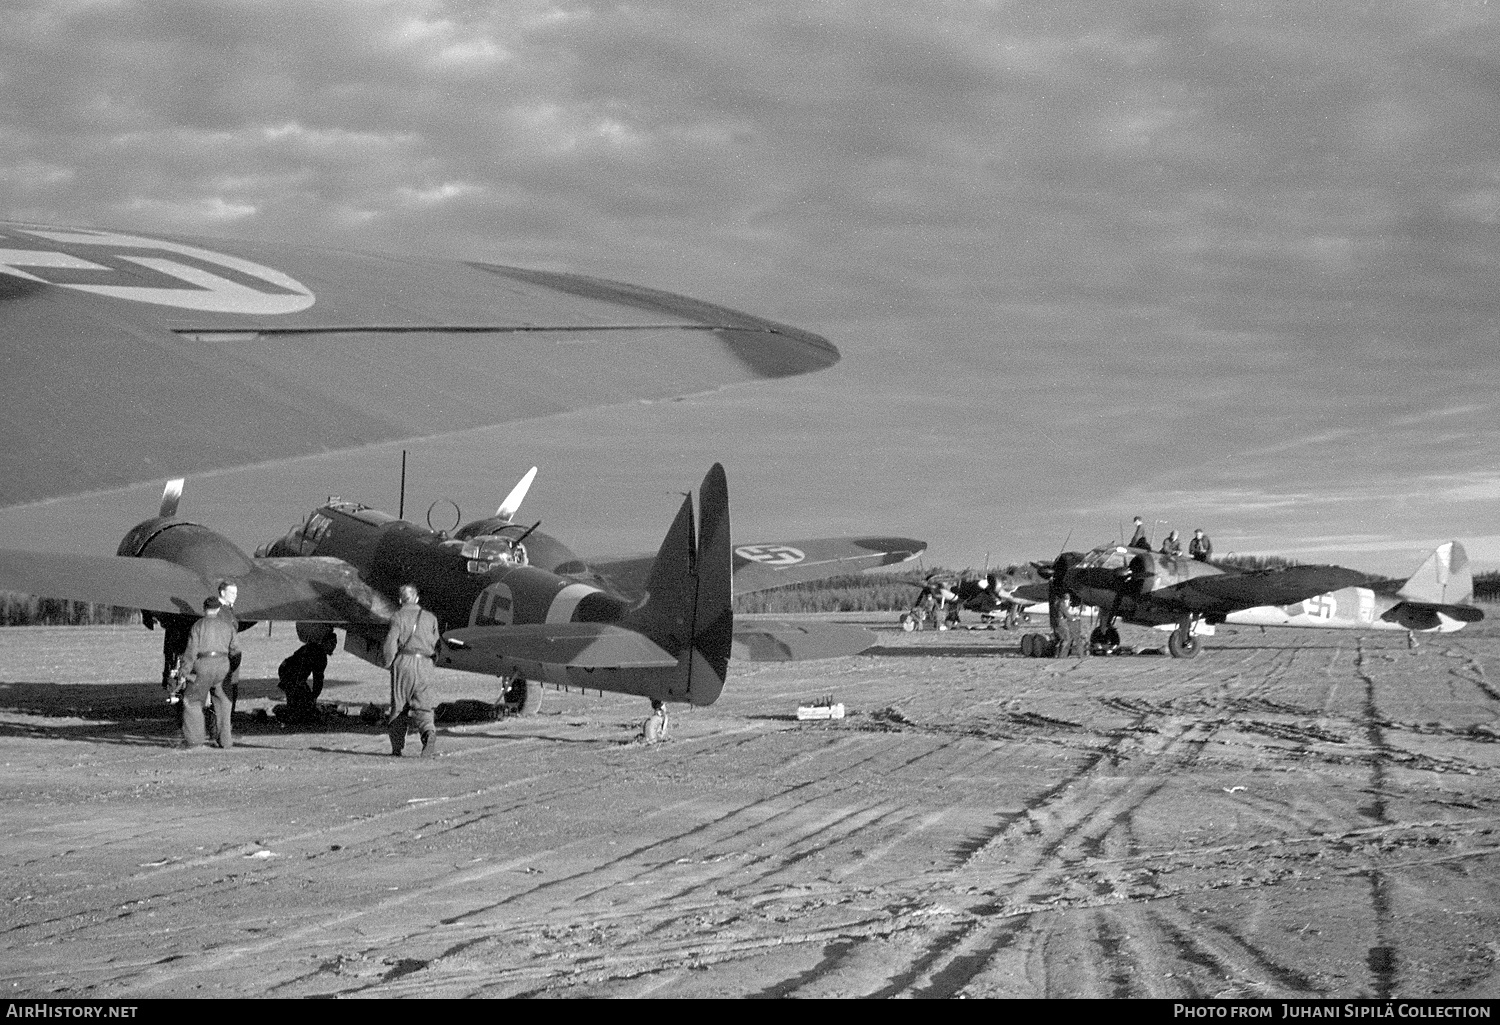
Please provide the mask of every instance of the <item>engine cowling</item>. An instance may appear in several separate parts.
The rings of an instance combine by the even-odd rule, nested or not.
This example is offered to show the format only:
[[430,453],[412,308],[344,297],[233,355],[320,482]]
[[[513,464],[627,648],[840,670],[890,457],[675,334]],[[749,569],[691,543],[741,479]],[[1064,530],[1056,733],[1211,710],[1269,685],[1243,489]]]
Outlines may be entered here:
[[197,573],[208,580],[238,577],[253,571],[253,563],[242,551],[225,537],[201,525],[173,518],[154,518],[138,525],[124,536],[117,551],[119,556],[153,558],[174,563]]

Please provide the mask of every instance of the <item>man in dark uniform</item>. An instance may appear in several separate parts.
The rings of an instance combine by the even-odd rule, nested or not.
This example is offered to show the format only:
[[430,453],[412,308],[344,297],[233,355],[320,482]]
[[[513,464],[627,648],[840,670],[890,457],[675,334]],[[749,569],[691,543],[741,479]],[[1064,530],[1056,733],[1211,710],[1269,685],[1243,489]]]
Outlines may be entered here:
[[1065,552],[1056,559],[1048,582],[1049,600],[1049,617],[1054,639],[1052,657],[1060,658],[1083,653],[1084,649],[1080,634],[1080,626],[1072,607],[1072,597],[1066,587],[1065,581],[1073,560]]
[[1134,530],[1130,540],[1126,547],[1144,549],[1149,550],[1150,546],[1141,518],[1137,516],[1133,518]]
[[429,677],[433,658],[440,635],[436,617],[419,606],[419,594],[414,586],[407,584],[400,588],[402,605],[393,618],[384,645],[384,658],[391,674],[391,710],[388,722],[393,756],[402,755],[410,725],[414,724],[423,741],[422,756],[436,756],[435,701]]
[[143,610],[142,620],[149,630],[158,622],[163,626],[163,665],[161,681],[163,688],[170,694],[181,690],[181,684],[177,676],[182,655],[186,647],[188,635],[195,620],[191,616],[173,613],[153,613]]
[[279,687],[287,696],[287,721],[297,723],[307,723],[316,719],[316,702],[323,688],[326,669],[329,658],[337,646],[337,637],[331,630],[325,638],[304,644],[280,664],[278,669]]
[[1211,540],[1207,537],[1202,529],[1197,529],[1189,543],[1189,553],[1192,558],[1199,561],[1208,561],[1212,555],[1212,547]]
[[1160,553],[1172,557],[1179,557],[1182,553],[1182,549],[1178,531],[1174,529],[1168,535],[1161,545]]
[[191,750],[203,747],[206,741],[204,721],[204,704],[211,695],[215,714],[215,743],[222,749],[232,748],[232,724],[229,698],[223,687],[232,655],[237,652],[236,633],[231,621],[220,619],[220,599],[212,596],[204,600],[204,615],[190,628],[178,675],[187,682],[182,695],[182,731],[184,748]]

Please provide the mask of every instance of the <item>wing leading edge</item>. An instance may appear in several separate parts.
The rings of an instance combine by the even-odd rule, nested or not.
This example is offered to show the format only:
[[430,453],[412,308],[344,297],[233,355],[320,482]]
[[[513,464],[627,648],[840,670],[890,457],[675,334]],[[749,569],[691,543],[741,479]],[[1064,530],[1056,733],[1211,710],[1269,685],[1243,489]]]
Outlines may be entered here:
[[584,276],[253,243],[0,223],[0,342],[7,362],[0,421],[9,443],[0,455],[0,505],[13,505],[147,481],[164,465],[189,473],[433,435],[601,405],[699,392],[736,382],[811,372],[836,363],[838,350],[815,334],[686,297]]

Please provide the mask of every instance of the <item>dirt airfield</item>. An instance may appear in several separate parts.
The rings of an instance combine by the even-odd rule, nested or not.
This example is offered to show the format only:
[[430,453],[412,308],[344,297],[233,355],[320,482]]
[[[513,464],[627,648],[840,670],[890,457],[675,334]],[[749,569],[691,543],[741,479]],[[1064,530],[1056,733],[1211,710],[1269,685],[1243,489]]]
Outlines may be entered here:
[[[389,758],[386,736],[354,716],[298,732],[256,713],[276,702],[275,665],[297,645],[289,628],[249,630],[235,749],[183,754],[156,680],[161,636],[138,627],[0,629],[0,797],[0,990],[10,997],[395,996],[1415,997],[1494,998],[1500,991],[1500,627],[1493,620],[1408,650],[1405,635],[1222,629],[1199,658],[1021,659],[1016,632],[901,633],[890,616],[862,618],[881,628],[879,646],[862,656],[808,664],[738,666],[716,706],[676,712],[667,744],[634,744],[645,701],[549,691],[539,717],[443,726],[441,759]],[[382,699],[385,674],[340,652],[323,698],[350,704]],[[446,699],[493,699],[493,681],[441,672]],[[796,706],[830,694],[849,710],[842,722],[797,722]],[[1160,643],[1160,635],[1127,627],[1126,644]]]

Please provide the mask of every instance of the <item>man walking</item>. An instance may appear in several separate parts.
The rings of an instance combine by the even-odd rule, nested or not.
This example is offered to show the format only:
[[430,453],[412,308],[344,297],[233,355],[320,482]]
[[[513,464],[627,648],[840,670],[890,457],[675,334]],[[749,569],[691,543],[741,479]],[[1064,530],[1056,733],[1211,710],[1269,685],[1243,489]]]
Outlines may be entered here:
[[204,704],[211,696],[215,716],[214,738],[218,748],[227,749],[233,746],[230,700],[223,687],[233,656],[238,654],[236,633],[231,622],[220,618],[221,605],[218,598],[212,596],[204,600],[204,615],[190,628],[178,675],[187,682],[182,698],[182,725],[183,745],[186,750],[201,749],[206,742],[204,719]]
[[421,608],[417,589],[409,584],[400,587],[401,607],[393,618],[384,643],[384,658],[391,676],[391,704],[389,731],[393,756],[401,756],[410,727],[414,724],[422,739],[424,757],[436,756],[435,704],[429,677],[439,635],[438,623],[433,614]]

